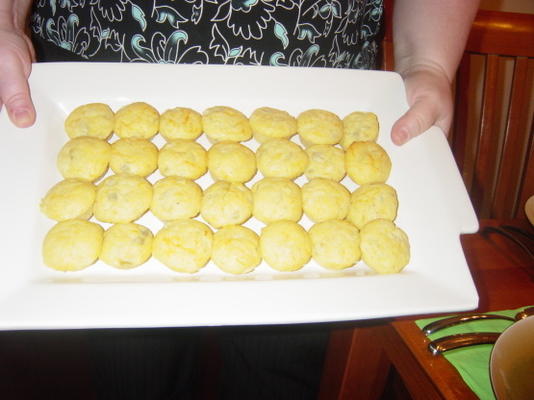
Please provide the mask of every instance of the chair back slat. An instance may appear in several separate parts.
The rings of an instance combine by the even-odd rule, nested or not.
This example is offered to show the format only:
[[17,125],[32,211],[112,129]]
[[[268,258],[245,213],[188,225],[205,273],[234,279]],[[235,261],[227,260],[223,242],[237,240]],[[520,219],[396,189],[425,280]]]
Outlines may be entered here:
[[519,193],[524,177],[524,169],[529,143],[528,126],[528,105],[529,87],[525,84],[528,80],[528,57],[516,57],[512,80],[504,143],[493,203],[491,214],[497,218],[514,218],[518,213],[519,204],[518,199]]
[[497,93],[498,88],[497,83],[497,79],[499,71],[499,57],[494,55],[489,55],[486,59],[485,77],[484,79],[481,116],[477,150],[474,169],[474,175],[471,190],[471,196],[479,216],[488,214],[490,209],[492,199],[495,186],[495,178],[497,171],[497,166],[496,159],[499,142],[498,137],[499,105]]

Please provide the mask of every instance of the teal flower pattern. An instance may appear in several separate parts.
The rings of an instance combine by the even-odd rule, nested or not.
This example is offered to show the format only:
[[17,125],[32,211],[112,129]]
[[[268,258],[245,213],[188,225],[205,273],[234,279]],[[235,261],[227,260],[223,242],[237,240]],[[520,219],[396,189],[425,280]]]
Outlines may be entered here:
[[303,66],[369,69],[376,67],[377,43],[380,37],[384,0],[139,0],[39,0],[34,3],[31,19],[32,36],[37,47],[42,44],[58,46],[83,60],[129,62],[172,63],[198,63],[244,65]]

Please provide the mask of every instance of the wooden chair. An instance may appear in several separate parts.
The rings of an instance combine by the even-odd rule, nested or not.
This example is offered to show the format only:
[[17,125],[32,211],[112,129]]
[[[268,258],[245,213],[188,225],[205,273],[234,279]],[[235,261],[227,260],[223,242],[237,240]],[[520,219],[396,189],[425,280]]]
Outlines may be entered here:
[[[523,207],[528,197],[534,194],[534,149],[533,132],[534,98],[534,15],[487,11],[480,10],[476,17],[457,76],[455,114],[451,140],[452,149],[479,218],[526,218]],[[480,78],[476,75],[477,65],[483,74]]]
[[[529,196],[534,194],[534,141],[533,137],[534,81],[534,15],[529,15],[479,10],[473,25],[455,83],[455,113],[452,131],[449,139],[452,150],[479,218],[515,218],[526,219],[523,206]],[[383,388],[387,375],[387,362],[383,362],[385,355],[382,331],[389,328],[387,321],[366,321],[354,324],[341,324],[333,331],[326,359],[320,398],[325,400],[336,399],[356,399],[379,398],[381,394],[372,388]],[[386,29],[383,46],[382,68],[391,71],[394,65],[391,29]],[[385,0],[386,27],[391,27],[391,13],[393,0]],[[421,398],[425,398],[425,383],[421,381]],[[364,391],[358,387],[359,382],[366,382]],[[363,360],[373,360],[374,365],[365,365]],[[482,76],[473,68],[482,66]]]

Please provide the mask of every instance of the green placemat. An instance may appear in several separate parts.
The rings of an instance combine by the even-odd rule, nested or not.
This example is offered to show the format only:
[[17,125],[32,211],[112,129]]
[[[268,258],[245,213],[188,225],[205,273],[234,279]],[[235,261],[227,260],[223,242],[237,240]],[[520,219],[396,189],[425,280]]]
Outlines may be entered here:
[[[492,344],[479,345],[461,348],[442,353],[445,358],[456,368],[463,379],[466,383],[480,399],[495,399],[491,384],[489,367],[490,357],[493,346]],[[445,336],[454,334],[474,332],[502,332],[514,322],[503,320],[484,320],[482,321],[474,321],[453,326],[428,335],[428,338],[432,340]],[[520,311],[530,306],[524,306],[514,310],[491,311],[491,313],[513,317]],[[416,325],[420,328],[431,322],[444,318],[443,316],[438,318],[428,318],[415,321]]]

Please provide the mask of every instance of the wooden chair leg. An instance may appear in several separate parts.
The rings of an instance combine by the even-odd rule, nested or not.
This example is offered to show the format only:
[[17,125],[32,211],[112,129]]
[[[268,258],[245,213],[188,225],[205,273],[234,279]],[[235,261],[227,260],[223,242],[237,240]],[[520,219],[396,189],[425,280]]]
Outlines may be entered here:
[[371,325],[367,324],[357,326],[337,329],[332,332],[326,360],[319,398],[321,400],[378,399],[382,394],[387,380],[390,364],[386,356],[379,338],[378,331],[382,328],[381,324]]

